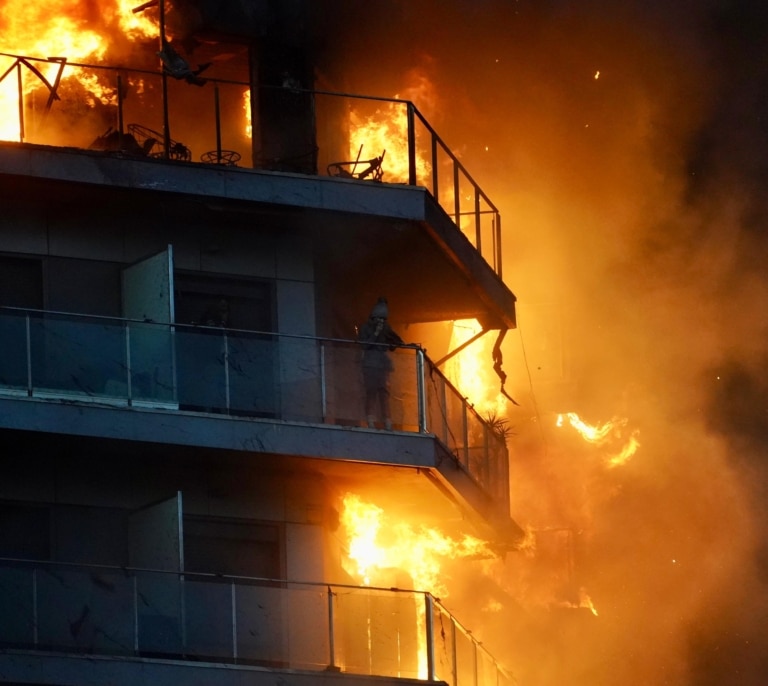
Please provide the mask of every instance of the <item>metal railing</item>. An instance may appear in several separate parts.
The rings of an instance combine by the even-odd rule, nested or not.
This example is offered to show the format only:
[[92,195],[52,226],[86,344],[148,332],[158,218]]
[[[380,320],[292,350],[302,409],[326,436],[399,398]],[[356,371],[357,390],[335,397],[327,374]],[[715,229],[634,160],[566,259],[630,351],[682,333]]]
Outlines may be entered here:
[[[101,403],[129,408],[155,408],[367,428],[369,411],[362,375],[363,346],[354,341],[176,324],[165,324],[116,318],[0,307],[0,340],[4,349],[0,361],[0,393],[24,397]],[[417,346],[402,346],[387,352],[392,363],[390,378],[390,410],[393,430],[435,434],[455,456],[458,463],[503,509],[508,507],[508,456],[505,441],[475,410]],[[376,428],[385,428],[379,408],[375,406]]]
[[430,593],[339,585],[130,568],[5,559],[0,561],[0,607],[4,608],[0,631],[0,646],[22,649],[63,651],[81,654],[192,660],[315,671],[330,670],[352,674],[443,681],[452,686],[512,686],[514,679]]
[[[0,52],[0,86],[15,85],[18,101],[18,129],[13,141],[118,151],[126,155],[231,166],[240,165],[269,170],[311,174],[321,173],[348,179],[391,182],[425,187],[499,276],[502,276],[501,213],[412,101],[287,87],[259,86],[258,98],[252,96],[250,83],[206,77],[204,87],[194,87],[158,72],[70,62],[62,58],[37,58]],[[99,97],[90,97],[93,122],[99,121],[98,131],[83,125],[90,117],[81,117],[78,127],[65,125],[67,112],[82,111],[78,103],[84,96],[83,87],[67,88],[69,78],[75,83],[98,83]],[[255,109],[255,103],[265,103],[281,116],[271,123]],[[53,69],[56,76],[44,77],[43,70]]]

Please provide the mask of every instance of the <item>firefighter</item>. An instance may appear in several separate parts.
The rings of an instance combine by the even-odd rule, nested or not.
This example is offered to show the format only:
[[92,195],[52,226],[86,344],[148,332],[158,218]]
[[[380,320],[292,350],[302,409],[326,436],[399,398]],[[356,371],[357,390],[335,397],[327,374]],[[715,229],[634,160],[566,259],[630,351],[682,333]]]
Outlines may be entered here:
[[390,375],[394,368],[389,352],[399,345],[403,345],[403,341],[388,323],[388,304],[386,298],[380,297],[374,306],[367,321],[359,330],[358,341],[363,344],[362,372],[365,395],[365,408],[368,427],[374,429],[378,410],[387,430],[393,429],[390,410]]

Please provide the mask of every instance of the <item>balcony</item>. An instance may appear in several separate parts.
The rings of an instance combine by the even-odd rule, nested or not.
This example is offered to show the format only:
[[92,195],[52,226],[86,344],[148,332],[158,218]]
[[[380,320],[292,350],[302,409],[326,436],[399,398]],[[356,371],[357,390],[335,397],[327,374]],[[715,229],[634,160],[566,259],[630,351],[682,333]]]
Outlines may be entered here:
[[[477,493],[474,509],[509,514],[508,454],[504,437],[482,418],[417,345],[392,349],[391,401],[393,431],[386,431],[380,422],[372,431],[367,424],[361,368],[362,347],[353,341],[282,335],[274,333],[170,324],[0,307],[0,335],[5,353],[0,361],[0,402],[16,402],[2,421],[6,427],[65,433],[75,432],[126,439],[176,442],[225,448],[242,444],[247,449],[286,455],[302,455],[443,470],[458,491]],[[43,417],[28,401],[45,402],[52,410],[70,411],[75,406],[80,408],[76,426],[69,418]],[[114,421],[114,410],[137,414],[136,424],[123,427]],[[82,407],[103,413],[90,423],[83,421]],[[431,445],[436,440],[450,459],[446,464]],[[203,428],[192,432],[190,419],[198,417]],[[428,444],[408,442],[408,436],[431,439]],[[228,422],[226,431],[214,431],[224,421]],[[295,436],[284,429],[292,426],[298,432]],[[254,440],[256,427],[264,432]]]
[[[61,58],[42,58],[0,53],[1,83],[18,82],[18,142],[109,151],[126,158],[153,159],[231,169],[237,167],[306,175],[324,174],[340,181],[373,184],[420,186],[426,189],[500,278],[502,273],[501,218],[496,206],[412,101],[291,88],[261,86],[256,93],[247,82],[207,78],[201,89],[158,72],[73,63]],[[83,87],[68,87],[69,76],[77,83],[98,83],[101,98],[88,98],[96,119],[109,125],[96,136],[57,123],[58,113],[82,109]],[[252,102],[267,101],[278,124],[259,121]],[[40,76],[53,68],[53,83],[44,82]]]
[[0,630],[0,645],[10,649],[51,651],[81,655],[177,660],[298,670],[446,682],[452,686],[508,686],[515,680],[430,593],[316,583],[309,583],[113,567],[7,560],[0,560],[0,605],[7,609]]

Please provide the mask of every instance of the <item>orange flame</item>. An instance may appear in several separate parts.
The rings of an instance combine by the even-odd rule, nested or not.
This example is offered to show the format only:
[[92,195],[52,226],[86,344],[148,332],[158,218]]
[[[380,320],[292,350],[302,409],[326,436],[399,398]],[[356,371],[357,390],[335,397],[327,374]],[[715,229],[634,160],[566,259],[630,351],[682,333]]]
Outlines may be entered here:
[[581,587],[579,591],[579,607],[583,608],[587,608],[591,611],[594,616],[598,616],[598,613],[595,607],[593,602],[590,597],[586,592],[585,588]]
[[[102,63],[115,36],[130,39],[157,35],[156,12],[132,13],[131,6],[137,4],[131,0],[110,0],[100,3],[96,22],[87,4],[73,0],[41,0],[34,2],[23,0],[5,0],[0,9],[0,26],[3,38],[3,53],[41,59],[63,58],[70,62]],[[19,118],[19,102],[34,91],[47,88],[33,72],[22,64],[13,69],[16,57],[2,56],[0,60],[0,75],[12,69],[0,86],[0,139],[17,140],[22,136]],[[67,65],[63,71],[62,86],[68,81],[83,89],[95,100],[110,102],[114,97],[114,88],[103,86],[94,72]],[[60,63],[50,63],[35,61],[34,65],[50,84],[54,84]]]
[[372,503],[366,502],[355,494],[347,493],[343,498],[343,507],[341,519],[348,541],[348,558],[344,563],[345,570],[366,585],[390,586],[386,579],[387,570],[397,569],[407,572],[413,582],[413,590],[428,591],[439,597],[446,597],[448,593],[441,567],[444,560],[482,556],[487,557],[494,556],[487,543],[468,535],[459,540],[454,539],[433,528],[421,526],[415,527],[405,522],[392,522],[387,519],[383,510]]
[[[349,143],[349,160],[356,160],[359,154],[361,160],[376,157],[386,153],[383,166],[385,181],[405,183],[409,181],[408,128],[407,101],[415,103],[421,112],[435,107],[437,98],[434,86],[426,74],[414,68],[405,76],[407,84],[402,91],[402,102],[400,92],[393,97],[399,102],[380,102],[373,112],[363,113],[361,107],[352,109],[349,114],[349,128],[351,132]],[[416,177],[420,184],[431,174],[431,167],[424,151],[419,150],[417,140],[416,161]]]
[[252,138],[253,134],[251,107],[251,93],[250,89],[245,89],[242,95],[244,115],[245,119],[245,128],[244,132],[247,138]]
[[[491,366],[492,354],[490,349],[493,341],[482,336],[447,362],[445,371],[449,379],[469,400],[481,416],[491,415],[497,417],[505,416],[507,402],[503,394],[492,389],[499,389],[499,380]],[[450,349],[455,349],[483,330],[477,320],[454,320]]]
[[562,427],[567,417],[569,424],[587,441],[597,445],[603,445],[610,441],[621,440],[622,444],[616,453],[606,458],[605,463],[609,468],[625,464],[636,452],[640,445],[639,438],[639,430],[635,429],[624,440],[624,429],[629,421],[625,418],[615,418],[600,425],[591,425],[585,422],[575,413],[559,414],[555,425]]

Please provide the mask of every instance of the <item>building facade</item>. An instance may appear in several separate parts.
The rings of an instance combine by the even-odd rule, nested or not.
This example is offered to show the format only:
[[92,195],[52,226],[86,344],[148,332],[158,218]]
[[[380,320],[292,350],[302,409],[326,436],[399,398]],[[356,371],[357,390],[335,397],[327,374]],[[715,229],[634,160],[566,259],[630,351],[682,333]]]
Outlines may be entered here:
[[[113,86],[113,97],[97,107],[101,134],[68,126],[82,94],[67,81],[70,65],[38,55],[8,55],[9,71],[23,83],[52,67],[61,77],[19,97],[19,138],[0,142],[0,323],[0,438],[3,448],[0,484],[0,671],[7,682],[40,684],[253,683],[431,679],[456,684],[503,683],[511,678],[426,588],[414,588],[406,570],[395,570],[387,588],[362,587],[345,569],[339,519],[345,493],[361,493],[402,517],[481,537],[503,552],[516,546],[522,533],[510,516],[508,455],[505,440],[443,374],[438,361],[451,353],[430,328],[459,318],[476,318],[487,333],[515,327],[515,298],[501,278],[500,217],[491,202],[411,102],[386,102],[402,114],[406,164],[403,178],[381,176],[392,150],[350,156],[348,108],[360,102],[380,109],[383,101],[317,91],[308,82],[308,50],[289,32],[276,3],[255,3],[273,18],[266,31],[248,27],[240,2],[220,16],[200,2],[193,36],[220,36],[207,50],[238,55],[230,72],[247,75],[244,83],[182,58],[167,28],[160,49],[163,73],[93,65],[94,74]],[[380,295],[388,300],[389,320],[406,344],[389,346],[391,427],[382,414],[369,424],[358,333]],[[284,5],[284,13],[301,11],[299,3]],[[241,125],[243,101],[251,131]],[[426,155],[428,175],[416,164]],[[471,190],[465,207],[460,185]]]

